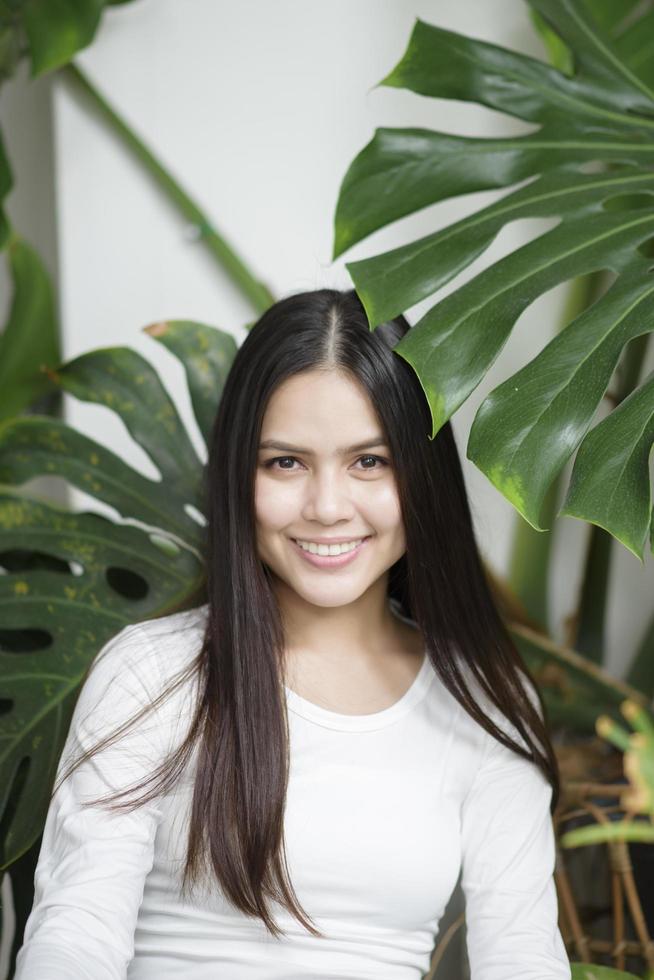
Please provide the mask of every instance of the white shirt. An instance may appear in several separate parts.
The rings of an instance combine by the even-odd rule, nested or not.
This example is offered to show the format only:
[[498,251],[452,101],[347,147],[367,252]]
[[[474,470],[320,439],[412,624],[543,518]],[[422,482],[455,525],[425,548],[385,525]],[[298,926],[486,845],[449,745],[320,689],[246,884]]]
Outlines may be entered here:
[[[314,704],[286,687],[291,746],[291,766],[284,825],[289,872],[301,906],[327,938],[315,938],[275,902],[271,907],[286,937],[274,939],[261,922],[230,907],[215,882],[189,904],[178,895],[184,858],[193,767],[174,791],[129,814],[113,814],[99,806],[80,808],[80,803],[143,779],[184,735],[197,691],[189,681],[122,738],[84,764],[59,788],[49,807],[35,878],[35,896],[14,980],[338,980],[418,980],[427,972],[440,919],[461,873],[466,905],[466,942],[473,980],[571,980],[571,970],[557,922],[554,834],[549,809],[552,788],[537,767],[500,744],[462,709],[426,659],[405,695],[388,709],[365,715],[343,715]],[[99,653],[82,687],[59,766],[133,715],[199,650],[207,605],[123,628]],[[521,737],[486,701],[484,707],[505,731]]]

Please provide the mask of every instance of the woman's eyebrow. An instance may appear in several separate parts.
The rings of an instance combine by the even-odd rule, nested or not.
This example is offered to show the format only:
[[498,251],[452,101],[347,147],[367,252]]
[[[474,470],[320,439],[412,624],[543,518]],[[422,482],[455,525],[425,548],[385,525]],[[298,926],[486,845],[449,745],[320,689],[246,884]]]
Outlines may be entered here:
[[[376,436],[370,439],[352,446],[346,447],[342,447],[336,450],[336,455],[342,456],[359,451],[372,448],[379,446],[389,446],[383,436]],[[312,450],[295,446],[272,439],[268,439],[260,442],[259,449],[274,449],[283,451],[294,452],[306,455],[315,455]]]

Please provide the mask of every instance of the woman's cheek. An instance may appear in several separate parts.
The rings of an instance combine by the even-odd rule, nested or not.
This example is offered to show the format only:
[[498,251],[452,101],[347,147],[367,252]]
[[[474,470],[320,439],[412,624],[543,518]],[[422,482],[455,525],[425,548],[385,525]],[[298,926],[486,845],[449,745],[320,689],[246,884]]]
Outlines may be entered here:
[[273,481],[259,480],[255,492],[255,503],[257,518],[263,528],[272,530],[285,527],[297,519],[297,509],[299,505],[296,492],[290,487],[284,487]]
[[373,486],[373,493],[368,492],[366,504],[377,528],[380,531],[396,529],[402,520],[401,509],[398,495],[394,484],[381,481]]

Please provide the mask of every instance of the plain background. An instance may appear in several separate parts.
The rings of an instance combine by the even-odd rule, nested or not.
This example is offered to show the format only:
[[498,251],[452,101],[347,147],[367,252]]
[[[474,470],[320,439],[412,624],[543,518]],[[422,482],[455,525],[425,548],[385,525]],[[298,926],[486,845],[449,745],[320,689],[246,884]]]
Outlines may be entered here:
[[[349,164],[379,126],[421,126],[465,135],[492,136],[526,132],[532,127],[480,106],[426,98],[394,88],[370,89],[401,59],[416,18],[544,58],[522,0],[303,0],[240,0],[137,0],[106,12],[94,43],[75,60],[111,103],[175,175],[276,298],[305,289],[352,286],[345,263],[412,240],[495,199],[497,192],[472,194],[428,208],[375,233],[332,263],[333,217],[340,184]],[[24,64],[17,77],[1,89],[2,128],[16,181],[7,207],[16,230],[38,249],[58,284],[64,360],[96,347],[128,345],[153,362],[178,405],[201,457],[205,458],[178,361],[140,330],[154,321],[179,318],[198,320],[232,332],[239,343],[256,314],[124,147],[63,80],[53,75],[31,82]],[[555,333],[566,287],[558,287],[535,302],[521,317],[493,369],[452,419],[465,474],[480,548],[497,572],[505,572],[516,512],[465,456],[467,436],[479,403],[494,387],[536,355]],[[608,670],[622,675],[650,617],[654,577],[652,557],[646,550],[644,566],[623,547],[615,547],[608,619]],[[550,599],[554,638],[562,638],[562,622],[575,606],[588,526],[573,518],[557,519]],[[157,476],[151,462],[109,410],[66,397],[66,420],[115,451],[147,476]],[[443,296],[485,266],[551,226],[543,219],[518,221],[505,228],[484,256],[438,294]],[[59,480],[46,485],[75,509],[92,509],[115,517],[113,510],[76,490],[68,495]],[[3,323],[10,300],[5,267],[0,268],[0,311]],[[432,296],[406,313],[412,324],[435,302]]]

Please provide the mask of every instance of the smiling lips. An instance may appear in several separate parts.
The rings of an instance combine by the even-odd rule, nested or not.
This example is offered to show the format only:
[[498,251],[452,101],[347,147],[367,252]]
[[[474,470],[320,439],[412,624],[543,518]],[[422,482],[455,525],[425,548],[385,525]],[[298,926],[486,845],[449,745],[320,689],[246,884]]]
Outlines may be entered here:
[[314,554],[325,555],[336,555],[347,552],[354,549],[360,542],[362,538],[355,538],[351,539],[335,539],[328,541],[316,541],[304,539],[293,539],[305,550]]
[[[295,548],[304,559],[314,566],[327,568],[332,567],[340,567],[354,560],[366,543],[368,538],[344,540],[342,544],[335,543],[331,545],[317,543],[300,539],[291,539]],[[329,554],[330,550],[335,551],[338,549],[336,553]]]

